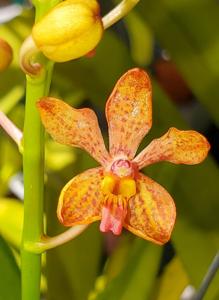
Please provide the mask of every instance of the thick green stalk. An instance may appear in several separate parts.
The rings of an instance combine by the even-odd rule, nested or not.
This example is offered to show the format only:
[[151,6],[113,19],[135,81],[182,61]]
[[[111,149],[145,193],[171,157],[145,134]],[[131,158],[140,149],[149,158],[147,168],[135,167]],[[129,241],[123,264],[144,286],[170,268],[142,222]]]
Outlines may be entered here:
[[[40,98],[47,95],[49,91],[51,80],[53,67],[53,63],[45,60],[44,67],[41,74],[32,78],[27,75],[26,94],[25,116],[24,131],[24,145],[23,160],[24,182],[24,218],[22,244],[21,250],[22,262],[21,268],[22,270],[22,300],[40,300],[40,294],[41,262],[41,254],[34,253],[26,246],[29,244],[36,243],[40,241],[43,234],[43,213],[44,191],[44,132],[36,106],[36,101]],[[52,7],[61,0],[34,0],[33,3],[36,9],[36,22]]]
[[40,287],[41,265],[41,255],[30,252],[26,249],[25,245],[31,242],[36,242],[40,240],[43,233],[43,197],[44,175],[44,134],[39,115],[36,106],[36,101],[43,96],[47,95],[51,79],[51,71],[52,65],[50,65],[41,78],[33,79],[27,76],[26,104],[25,109],[24,140],[23,166],[24,174],[24,187],[25,191],[24,208],[23,240],[22,245],[22,300],[40,300]]

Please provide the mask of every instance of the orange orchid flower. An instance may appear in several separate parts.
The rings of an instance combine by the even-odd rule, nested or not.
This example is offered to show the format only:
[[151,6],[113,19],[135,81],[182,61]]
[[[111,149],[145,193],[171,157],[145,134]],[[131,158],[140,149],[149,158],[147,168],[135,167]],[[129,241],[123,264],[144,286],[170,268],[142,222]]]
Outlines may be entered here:
[[135,154],[140,143],[152,126],[152,95],[150,79],[145,71],[136,68],[130,70],[120,78],[106,104],[106,115],[109,131],[109,154],[106,150],[96,115],[90,108],[74,109],[61,100],[47,97],[40,100],[37,105],[39,109],[43,123],[46,129],[57,142],[85,149],[91,155],[100,163],[101,167],[90,169],[76,176],[67,183],[61,192],[57,212],[60,222],[66,226],[73,226],[79,224],[87,224],[101,219],[100,228],[102,232],[112,231],[116,236],[120,234],[123,226],[130,231],[140,237],[158,244],[163,244],[169,240],[174,225],[176,213],[175,206],[172,198],[164,188],[151,179],[139,172],[141,168],[160,161],[167,161],[177,164],[198,164],[205,159],[210,148],[209,144],[205,137],[193,130],[183,131],[171,127],[168,132],[161,137],[152,141],[143,151],[134,158]]

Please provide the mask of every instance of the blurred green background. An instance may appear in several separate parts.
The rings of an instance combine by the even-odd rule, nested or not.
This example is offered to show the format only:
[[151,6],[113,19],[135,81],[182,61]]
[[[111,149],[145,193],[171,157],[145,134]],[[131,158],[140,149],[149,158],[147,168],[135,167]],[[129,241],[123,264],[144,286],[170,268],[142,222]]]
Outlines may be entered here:
[[[109,234],[101,234],[98,229],[98,224],[93,224],[77,239],[47,253],[43,258],[42,299],[53,300],[134,300],[178,300],[187,286],[198,287],[219,247],[219,188],[218,152],[219,140],[219,33],[219,2],[215,0],[141,0],[132,12],[124,19],[105,32],[93,58],[83,58],[71,62],[55,65],[50,95],[63,99],[75,107],[89,106],[96,111],[103,134],[107,138],[107,128],[104,113],[106,100],[118,78],[130,68],[136,66],[144,68],[151,74],[153,81],[153,128],[142,143],[142,148],[154,138],[166,132],[169,127],[173,126],[181,129],[194,128],[207,136],[212,146],[211,154],[205,162],[196,166],[178,166],[167,163],[161,163],[149,167],[143,171],[165,187],[175,199],[177,210],[177,221],[170,243],[162,247],[150,243],[135,237],[124,230],[118,239]],[[21,236],[23,212],[22,158],[15,145],[1,129],[0,137],[0,300],[20,300],[20,263],[19,248]],[[13,10],[5,23],[0,24],[0,36],[10,43],[14,52],[14,59],[9,69],[0,75],[0,109],[10,117],[19,128],[23,127],[25,84],[25,77],[18,65],[19,49],[25,37],[29,35],[34,17],[33,9],[25,6],[21,15],[14,18]],[[85,152],[57,144],[46,136],[46,201],[45,205],[47,229],[48,235],[55,235],[65,229],[59,224],[55,213],[59,192],[66,182],[76,174],[97,164]],[[217,274],[207,292],[204,300],[219,300],[219,274]],[[116,4],[108,0],[101,0],[102,16]],[[11,1],[2,1],[0,8],[0,20],[6,5],[11,9]]]

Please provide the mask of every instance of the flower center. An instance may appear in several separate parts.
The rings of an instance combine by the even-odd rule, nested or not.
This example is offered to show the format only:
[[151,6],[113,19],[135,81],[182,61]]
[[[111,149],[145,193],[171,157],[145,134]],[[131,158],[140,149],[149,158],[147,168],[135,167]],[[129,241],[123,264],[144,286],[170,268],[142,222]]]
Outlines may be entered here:
[[114,161],[111,167],[111,172],[115,175],[122,178],[123,177],[131,176],[131,178],[134,174],[134,168],[132,163],[128,160],[123,159],[119,159],[115,161]]
[[101,184],[101,189],[104,195],[104,201],[102,211],[102,217],[100,227],[100,231],[105,232],[111,231],[116,235],[120,234],[122,230],[122,225],[127,213],[127,204],[129,199],[136,194],[136,183],[134,178],[136,173],[136,169],[130,161],[122,159],[114,161],[111,167],[109,172],[105,174]]

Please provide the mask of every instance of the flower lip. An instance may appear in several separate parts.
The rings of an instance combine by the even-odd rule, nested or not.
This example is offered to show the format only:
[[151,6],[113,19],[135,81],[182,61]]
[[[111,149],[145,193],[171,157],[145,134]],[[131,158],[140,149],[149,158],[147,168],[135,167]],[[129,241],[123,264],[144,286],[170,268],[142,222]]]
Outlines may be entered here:
[[121,178],[128,177],[134,178],[138,170],[137,165],[129,160],[127,159],[121,158],[116,160],[111,164],[110,171],[115,175]]

